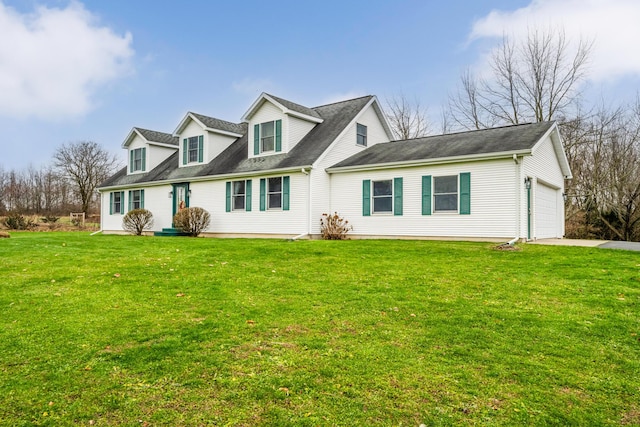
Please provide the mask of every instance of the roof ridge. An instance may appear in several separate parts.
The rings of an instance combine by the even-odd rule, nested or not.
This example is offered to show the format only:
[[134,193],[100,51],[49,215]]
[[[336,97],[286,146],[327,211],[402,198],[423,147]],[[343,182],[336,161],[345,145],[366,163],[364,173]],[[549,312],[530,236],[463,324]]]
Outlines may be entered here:
[[141,131],[154,132],[168,135],[173,136],[171,133],[149,129],[136,126],[134,126],[134,129],[141,130]]
[[369,97],[374,97],[374,95],[365,95],[358,97],[329,103],[313,107],[312,106],[313,109],[325,107],[342,103],[355,101],[361,99]]
[[211,116],[202,114],[201,113],[197,113],[193,111],[188,111],[188,113],[207,118],[216,120],[230,124],[235,125],[242,125],[242,123],[237,123]]

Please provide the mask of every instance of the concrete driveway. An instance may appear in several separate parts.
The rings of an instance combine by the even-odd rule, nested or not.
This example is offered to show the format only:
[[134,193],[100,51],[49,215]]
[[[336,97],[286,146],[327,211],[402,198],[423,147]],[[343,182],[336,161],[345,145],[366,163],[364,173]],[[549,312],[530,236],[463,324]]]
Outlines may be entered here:
[[528,242],[530,244],[552,245],[561,246],[571,246],[592,247],[596,247],[604,249],[614,249],[636,251],[640,251],[640,242],[629,242],[615,241],[593,240],[567,239],[539,239],[539,240]]

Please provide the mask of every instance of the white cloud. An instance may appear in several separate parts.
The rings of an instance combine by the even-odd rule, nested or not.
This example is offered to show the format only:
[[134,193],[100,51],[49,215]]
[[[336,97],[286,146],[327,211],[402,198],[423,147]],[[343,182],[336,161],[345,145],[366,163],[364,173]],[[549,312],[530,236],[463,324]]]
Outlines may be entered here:
[[563,28],[568,39],[575,43],[581,39],[594,42],[590,60],[590,79],[597,81],[607,81],[631,75],[640,75],[640,57],[637,53],[637,47],[640,43],[640,1],[636,0],[533,0],[528,6],[512,11],[503,11],[495,10],[475,22],[469,37],[471,41],[486,38],[501,38],[505,34],[519,38],[526,37],[529,28]]
[[13,117],[36,117],[48,120],[56,120],[80,116],[92,110],[92,97],[98,88],[130,72],[130,61],[134,54],[131,34],[117,35],[109,28],[98,26],[96,18],[79,3],[73,1],[65,9],[38,7],[32,14],[23,14],[3,4],[0,0],[0,95],[0,116]]

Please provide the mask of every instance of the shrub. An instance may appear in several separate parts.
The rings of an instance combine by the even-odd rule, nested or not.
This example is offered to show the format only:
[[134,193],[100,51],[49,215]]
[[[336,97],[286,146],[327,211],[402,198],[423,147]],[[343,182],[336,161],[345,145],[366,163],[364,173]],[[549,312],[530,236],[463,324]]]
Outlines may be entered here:
[[9,233],[4,231],[0,231],[0,238],[10,238],[10,234]]
[[322,238],[326,240],[343,240],[347,239],[347,233],[354,228],[348,223],[348,221],[338,215],[336,211],[334,214],[322,214],[320,221]]
[[198,207],[193,207],[191,208],[185,208],[179,211],[173,218],[174,226],[193,237],[196,237],[210,225],[210,214],[205,209]]
[[60,218],[60,217],[52,215],[45,215],[47,216],[41,218],[42,222],[48,225],[49,229],[53,230],[54,229],[58,226],[57,222]]
[[153,225],[153,217],[152,213],[148,210],[144,209],[133,209],[125,214],[122,223],[123,229],[135,235],[142,235],[143,231],[151,229]]
[[28,230],[37,227],[37,224],[30,218],[26,218],[22,215],[18,213],[13,213],[8,215],[4,221],[4,225],[9,229],[16,230]]

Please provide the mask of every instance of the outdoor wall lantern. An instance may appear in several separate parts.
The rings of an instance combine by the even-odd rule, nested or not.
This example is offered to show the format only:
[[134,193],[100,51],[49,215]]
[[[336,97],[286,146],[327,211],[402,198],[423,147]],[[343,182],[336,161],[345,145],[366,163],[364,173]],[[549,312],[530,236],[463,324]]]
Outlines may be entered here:
[[171,198],[173,197],[173,191],[169,191],[168,193],[168,197]]
[[524,181],[526,189],[528,190],[531,189],[531,179],[530,177],[526,177]]
[[190,190],[188,190],[187,195],[189,198],[191,197],[192,193],[192,191]]

